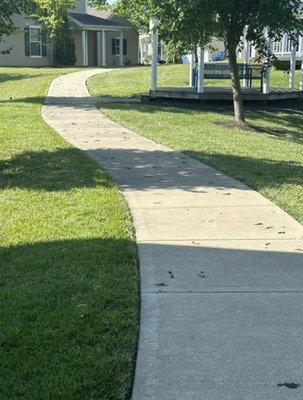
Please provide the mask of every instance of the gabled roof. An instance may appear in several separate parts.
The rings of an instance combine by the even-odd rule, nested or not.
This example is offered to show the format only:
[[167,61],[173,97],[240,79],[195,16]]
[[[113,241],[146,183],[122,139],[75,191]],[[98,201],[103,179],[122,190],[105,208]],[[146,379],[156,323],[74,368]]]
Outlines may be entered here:
[[126,28],[126,26],[118,22],[111,20],[102,18],[92,15],[88,14],[74,13],[69,13],[70,17],[75,20],[77,24],[84,26],[93,27],[111,27],[122,28]]
[[101,18],[119,23],[126,27],[134,28],[127,18],[118,16],[111,10],[105,10],[107,9],[102,10],[96,9],[98,8],[88,6],[87,9],[88,14]]
[[111,20],[113,15],[113,12],[110,10],[100,10],[94,7],[87,6],[87,10],[88,14],[101,18],[108,20]]

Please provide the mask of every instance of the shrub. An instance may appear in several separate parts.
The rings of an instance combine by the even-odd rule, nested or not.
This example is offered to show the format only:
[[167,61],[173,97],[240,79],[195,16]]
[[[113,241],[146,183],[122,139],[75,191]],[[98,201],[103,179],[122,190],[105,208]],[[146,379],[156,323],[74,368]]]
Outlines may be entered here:
[[54,56],[57,63],[62,66],[74,66],[76,62],[75,48],[75,44],[72,36],[70,26],[68,21],[65,21],[57,32],[55,43]]

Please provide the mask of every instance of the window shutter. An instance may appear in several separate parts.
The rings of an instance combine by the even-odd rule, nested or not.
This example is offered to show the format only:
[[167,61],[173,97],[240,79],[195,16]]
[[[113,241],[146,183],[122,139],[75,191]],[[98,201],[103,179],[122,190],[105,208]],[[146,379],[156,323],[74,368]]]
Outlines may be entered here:
[[45,57],[47,56],[47,33],[45,29],[43,29],[41,33],[42,47],[42,56]]
[[30,31],[29,27],[25,27],[24,29],[24,33],[25,49],[25,56],[30,56]]
[[127,39],[123,39],[123,55],[127,55],[128,52],[127,45],[128,44]]
[[116,55],[116,39],[112,39],[112,55]]

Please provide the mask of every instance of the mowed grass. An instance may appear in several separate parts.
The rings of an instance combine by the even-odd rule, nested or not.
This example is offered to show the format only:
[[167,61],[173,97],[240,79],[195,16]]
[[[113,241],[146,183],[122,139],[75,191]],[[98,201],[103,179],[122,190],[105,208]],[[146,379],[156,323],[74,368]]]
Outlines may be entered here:
[[127,208],[117,188],[103,170],[94,162],[68,144],[43,122],[40,115],[40,107],[50,82],[58,75],[71,71],[67,69],[26,69],[0,68],[0,236],[1,240],[0,268],[1,272],[0,287],[1,298],[0,319],[0,400],[94,400],[109,400],[128,399],[131,391],[138,330],[138,288],[137,253],[132,226]]
[[[88,86],[94,96],[111,97],[135,97],[143,93],[147,93],[150,89],[150,67],[146,66],[127,68],[114,70],[109,74],[104,74],[101,80],[99,75],[89,79]],[[158,67],[158,83],[159,87],[185,87],[189,85],[189,65],[172,65],[162,65]],[[288,88],[289,76],[287,72],[273,70],[271,76],[271,86],[277,88]],[[207,79],[204,86],[227,87],[231,87],[230,80],[223,80]],[[300,84],[300,72],[297,71],[296,87],[299,88]],[[253,87],[260,87],[260,81],[253,81]]]
[[[246,109],[247,121],[251,127],[249,131],[234,127],[233,106],[193,105],[183,103],[141,104],[130,103],[126,104],[100,104],[101,112],[116,121],[142,135],[175,149],[179,150],[228,174],[243,182],[277,204],[303,224],[303,104],[298,102],[282,106],[268,107],[260,106]],[[110,72],[93,78],[87,83],[93,96],[101,95],[128,96],[142,92],[143,84],[147,88],[149,84],[149,69],[143,67]],[[184,65],[171,65],[159,67],[160,85],[171,84],[171,80],[175,79],[175,86],[186,81]],[[284,73],[273,71],[272,82],[276,82],[276,86],[286,86]]]

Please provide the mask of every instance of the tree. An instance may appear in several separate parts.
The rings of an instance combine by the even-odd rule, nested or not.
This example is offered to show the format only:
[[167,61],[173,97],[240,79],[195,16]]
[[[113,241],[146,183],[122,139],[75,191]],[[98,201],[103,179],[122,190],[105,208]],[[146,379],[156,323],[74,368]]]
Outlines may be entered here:
[[[28,0],[1,0],[0,5],[0,44],[4,36],[10,35],[16,31],[16,29],[12,20],[12,14],[19,14],[27,9],[28,5]],[[9,53],[10,49],[0,49],[0,53],[4,54]]]
[[54,55],[57,62],[62,65],[74,65],[76,61],[74,40],[73,42],[68,16],[68,10],[76,7],[76,0],[33,0],[32,16],[43,25],[47,32],[49,37],[55,43]]
[[242,93],[239,76],[237,61],[237,50],[243,46],[244,32],[246,32],[246,37],[258,50],[261,56],[270,61],[273,55],[264,34],[266,29],[271,40],[280,40],[284,33],[288,33],[292,42],[296,43],[298,36],[303,30],[301,0],[185,0],[119,0],[118,9],[120,13],[128,15],[136,25],[146,30],[148,18],[155,17],[158,21],[160,34],[173,43],[181,43],[185,51],[193,50],[196,45],[208,45],[212,37],[223,41],[228,52],[233,92],[235,116],[236,120],[241,123],[245,122]]

